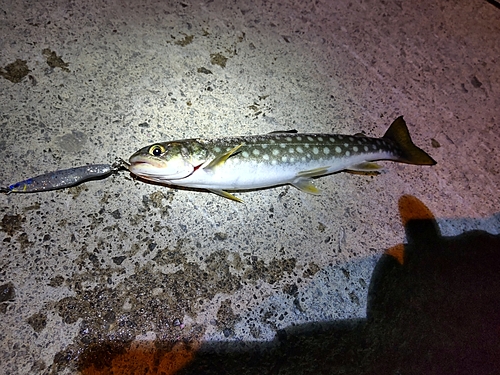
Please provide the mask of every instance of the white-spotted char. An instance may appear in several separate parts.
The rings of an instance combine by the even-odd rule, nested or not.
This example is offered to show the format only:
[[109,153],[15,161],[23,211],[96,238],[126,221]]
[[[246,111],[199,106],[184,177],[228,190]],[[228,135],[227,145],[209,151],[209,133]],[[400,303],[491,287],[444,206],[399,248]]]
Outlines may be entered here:
[[373,138],[362,135],[318,134],[303,134],[290,131],[251,136],[231,137],[208,140],[204,139],[188,139],[154,144],[141,149],[131,156],[129,169],[131,173],[145,180],[157,182],[162,184],[204,189],[237,201],[242,201],[226,191],[258,189],[286,184],[290,184],[307,193],[316,194],[321,193],[313,183],[313,178],[344,170],[362,172],[373,172],[382,168],[372,161],[385,160],[421,165],[432,165],[437,164],[428,154],[413,144],[402,116],[394,121],[382,138]]

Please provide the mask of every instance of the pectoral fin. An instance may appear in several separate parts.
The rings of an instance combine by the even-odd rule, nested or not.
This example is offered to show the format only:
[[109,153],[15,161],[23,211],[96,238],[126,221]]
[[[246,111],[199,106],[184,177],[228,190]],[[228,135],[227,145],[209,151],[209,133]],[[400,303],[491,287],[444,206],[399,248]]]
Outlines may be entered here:
[[230,150],[223,154],[217,156],[204,168],[208,170],[216,168],[216,167],[221,165],[224,164],[229,157],[237,152],[239,148],[240,148],[245,144],[243,143],[239,145]]
[[209,191],[216,194],[228,199],[241,203],[245,203],[241,199],[227,192],[222,190],[212,189],[206,189]]

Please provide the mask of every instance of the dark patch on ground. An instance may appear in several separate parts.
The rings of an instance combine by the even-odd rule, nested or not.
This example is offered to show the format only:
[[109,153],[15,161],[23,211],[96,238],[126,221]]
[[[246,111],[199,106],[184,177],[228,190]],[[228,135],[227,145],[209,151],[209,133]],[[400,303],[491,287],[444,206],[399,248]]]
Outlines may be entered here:
[[480,82],[476,76],[472,76],[470,81],[473,86],[473,87],[478,88],[480,88],[482,86],[482,82]]
[[42,50],[42,54],[44,55],[46,59],[46,63],[48,64],[50,68],[54,69],[54,68],[58,67],[67,72],[71,72],[68,68],[69,64],[63,61],[61,57],[57,56],[56,52],[50,50],[50,49],[47,48]]
[[32,374],[39,373],[45,369],[47,367],[44,361],[42,360],[38,360],[34,362],[31,368],[31,372]]
[[433,138],[431,138],[431,145],[433,148],[437,148],[441,147],[440,143],[436,140]]
[[77,199],[80,195],[83,192],[88,191],[87,185],[84,183],[83,183],[67,188],[66,191],[68,194],[72,195],[72,199]]
[[19,231],[22,229],[22,225],[26,220],[25,216],[19,215],[11,215],[5,214],[0,223],[0,228],[10,236],[12,237],[13,236],[15,232]]
[[21,250],[23,250],[29,248],[33,245],[33,242],[29,241],[27,233],[23,232],[18,236],[18,237],[16,240],[17,242],[20,246]]
[[282,259],[273,258],[268,266],[261,260],[257,259],[257,257],[252,257],[251,264],[251,268],[245,271],[245,278],[251,280],[257,280],[262,279],[269,283],[269,284],[273,284],[284,276],[284,273],[292,273],[294,269],[296,264],[296,258]]
[[27,65],[27,61],[18,59],[12,63],[7,65],[3,68],[0,68],[0,75],[6,79],[14,83],[19,83],[25,76],[29,74],[30,70]]
[[223,293],[230,294],[241,288],[240,281],[240,277],[231,273],[227,259],[228,252],[224,251],[220,251],[212,254],[206,259],[206,270],[201,269],[199,265],[191,262],[183,262],[183,269],[171,274],[165,275],[162,279],[161,284],[164,290],[170,291],[164,295],[165,300],[168,301],[170,306],[175,306],[180,309],[179,313],[181,317],[186,313],[190,315],[194,315],[200,307],[200,300],[205,301],[210,300],[218,293]]
[[210,70],[203,67],[201,67],[197,69],[198,74],[199,73],[206,74],[212,74],[214,73]]
[[25,207],[23,208],[23,212],[35,211],[40,209],[41,205],[39,202],[37,202],[30,206]]
[[8,305],[8,303],[6,302],[13,301],[15,298],[15,290],[14,285],[10,282],[0,286],[0,313],[6,313]]
[[219,53],[213,53],[215,54],[210,54],[211,64],[214,65],[218,65],[222,68],[225,68],[228,58],[223,55]]
[[45,314],[41,313],[37,313],[30,316],[27,320],[28,324],[32,327],[35,332],[40,333],[46,326],[47,322],[47,318]]
[[218,232],[214,234],[214,239],[221,241],[223,241],[227,239],[228,237],[229,236],[225,233],[221,232]]
[[[170,204],[174,198],[175,194],[173,191],[168,191],[166,194],[159,190],[153,193],[148,196],[143,194],[142,204],[143,202],[144,208],[148,211],[154,209],[158,210],[163,218],[169,215],[169,211],[171,207]],[[158,227],[158,223],[156,226]]]
[[59,287],[63,285],[64,281],[65,280],[63,276],[59,275],[57,275],[52,278],[51,279],[48,285],[52,287]]
[[125,256],[116,256],[118,257],[113,257],[112,260],[116,265],[121,265],[126,258]]
[[[217,294],[231,295],[241,288],[242,283],[248,279],[253,282],[262,279],[274,283],[293,271],[296,263],[295,259],[274,259],[268,264],[254,257],[252,264],[244,264],[238,254],[223,250],[215,251],[204,260],[203,267],[188,260],[185,254],[189,241],[179,240],[174,248],[158,249],[153,263],[160,266],[173,265],[179,269],[166,275],[151,264],[136,264],[135,273],[112,288],[103,287],[109,270],[102,266],[99,254],[82,249],[82,261],[88,273],[93,274],[98,270],[104,282],[93,288],[83,287],[88,276],[84,273],[73,277],[65,282],[76,295],[62,299],[56,303],[45,306],[43,310],[54,309],[65,324],[73,324],[81,320],[78,334],[73,343],[55,357],[52,367],[55,372],[67,367],[83,367],[94,366],[95,368],[108,369],[114,359],[126,357],[133,339],[147,330],[155,332],[157,339],[156,345],[164,348],[166,354],[175,343],[182,342],[185,346],[197,345],[205,330],[204,326],[185,324],[182,319],[186,316],[196,318],[197,314],[204,311]],[[240,317],[233,310],[230,299],[226,299],[222,302],[217,315],[217,325],[227,338],[234,335],[234,326]],[[230,271],[233,264],[239,270],[237,274]],[[86,353],[82,357],[78,353]]]
[[178,240],[175,247],[173,249],[167,248],[162,249],[158,250],[157,255],[152,259],[159,265],[174,264],[172,265],[179,266],[187,262],[187,260],[182,250],[184,242],[183,240]]
[[320,267],[316,264],[314,262],[310,262],[307,269],[303,272],[303,277],[306,278],[310,278],[314,276],[319,270],[320,272]]
[[87,143],[88,137],[84,132],[78,131],[73,130],[73,131],[57,138],[56,142],[61,149],[69,153],[76,153],[80,151],[84,148],[86,143]]
[[217,324],[218,328],[222,331],[225,337],[230,337],[234,335],[234,325],[238,319],[240,315],[235,314],[232,308],[230,299],[225,299],[227,300],[222,301],[219,309],[217,313]]
[[0,302],[13,301],[15,298],[15,288],[12,282],[1,285],[0,285]]
[[194,36],[195,35],[184,35],[186,36],[182,39],[174,42],[174,44],[178,45],[183,47],[188,45],[192,43]]

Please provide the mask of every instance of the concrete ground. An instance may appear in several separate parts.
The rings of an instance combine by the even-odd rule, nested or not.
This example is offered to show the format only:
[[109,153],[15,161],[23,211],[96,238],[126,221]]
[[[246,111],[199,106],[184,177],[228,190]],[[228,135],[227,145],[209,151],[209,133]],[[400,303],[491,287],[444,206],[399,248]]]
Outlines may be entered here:
[[246,202],[241,205],[210,193],[163,187],[134,180],[127,171],[64,190],[41,193],[0,195],[0,374],[81,374],[354,373],[492,373],[499,368],[499,298],[500,168],[500,10],[493,2],[460,0],[425,2],[379,1],[136,1],[46,1],[0,2],[0,129],[1,187],[48,171],[124,158],[150,143],[184,138],[255,134],[288,130],[381,136],[395,118],[404,114],[414,141],[438,162],[433,168],[384,162],[385,171],[377,176],[341,173],[316,180],[324,195],[308,195],[288,186],[235,194]]

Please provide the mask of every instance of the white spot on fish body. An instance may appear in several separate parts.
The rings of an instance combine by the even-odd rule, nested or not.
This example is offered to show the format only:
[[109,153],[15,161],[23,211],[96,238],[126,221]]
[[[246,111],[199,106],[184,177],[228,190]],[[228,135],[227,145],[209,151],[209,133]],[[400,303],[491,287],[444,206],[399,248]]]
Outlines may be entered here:
[[296,139],[298,141],[302,141],[302,137],[301,136],[297,136]]
[[282,143],[281,142],[279,146],[282,148],[286,148],[286,144]]
[[365,145],[364,147],[364,151],[367,152],[369,148],[367,148],[369,147]]
[[317,139],[319,142],[323,142],[323,137],[318,136]]
[[345,156],[349,157],[350,155],[350,151],[346,151],[345,154]]
[[244,151],[243,150],[242,155],[244,158],[248,158],[249,156],[249,152],[248,151]]
[[313,140],[314,142],[314,138],[310,136],[307,136],[308,141],[312,142]]
[[354,152],[358,152],[358,150],[359,150],[357,146],[355,146],[352,148]]
[[303,151],[302,147],[298,146],[297,145],[296,150],[298,153],[303,153]]
[[275,156],[277,156],[279,154],[279,150],[275,148],[272,150],[272,154]]
[[256,156],[259,156],[260,155],[260,151],[257,149],[253,149],[252,153]]
[[221,152],[221,148],[216,146],[214,149],[214,150],[216,153],[220,153]]
[[351,136],[348,138],[350,142],[353,142],[354,141],[354,137]]
[[330,153],[330,149],[327,147],[326,147],[323,149],[323,153],[326,155],[328,155]]
[[290,149],[288,150],[290,154],[292,154],[296,151],[292,148],[288,148]]
[[269,155],[265,154],[261,157],[263,157],[263,159],[267,161],[268,159],[269,161]]
[[291,139],[293,138],[289,137],[284,138],[286,139],[286,141],[290,142],[293,140]]
[[287,162],[288,160],[287,156],[282,156],[281,160],[283,161],[281,162]]
[[340,154],[342,151],[341,147],[337,146],[335,149],[336,153]]
[[319,150],[316,146],[315,148],[314,146],[313,151],[314,154],[318,154],[319,152]]

